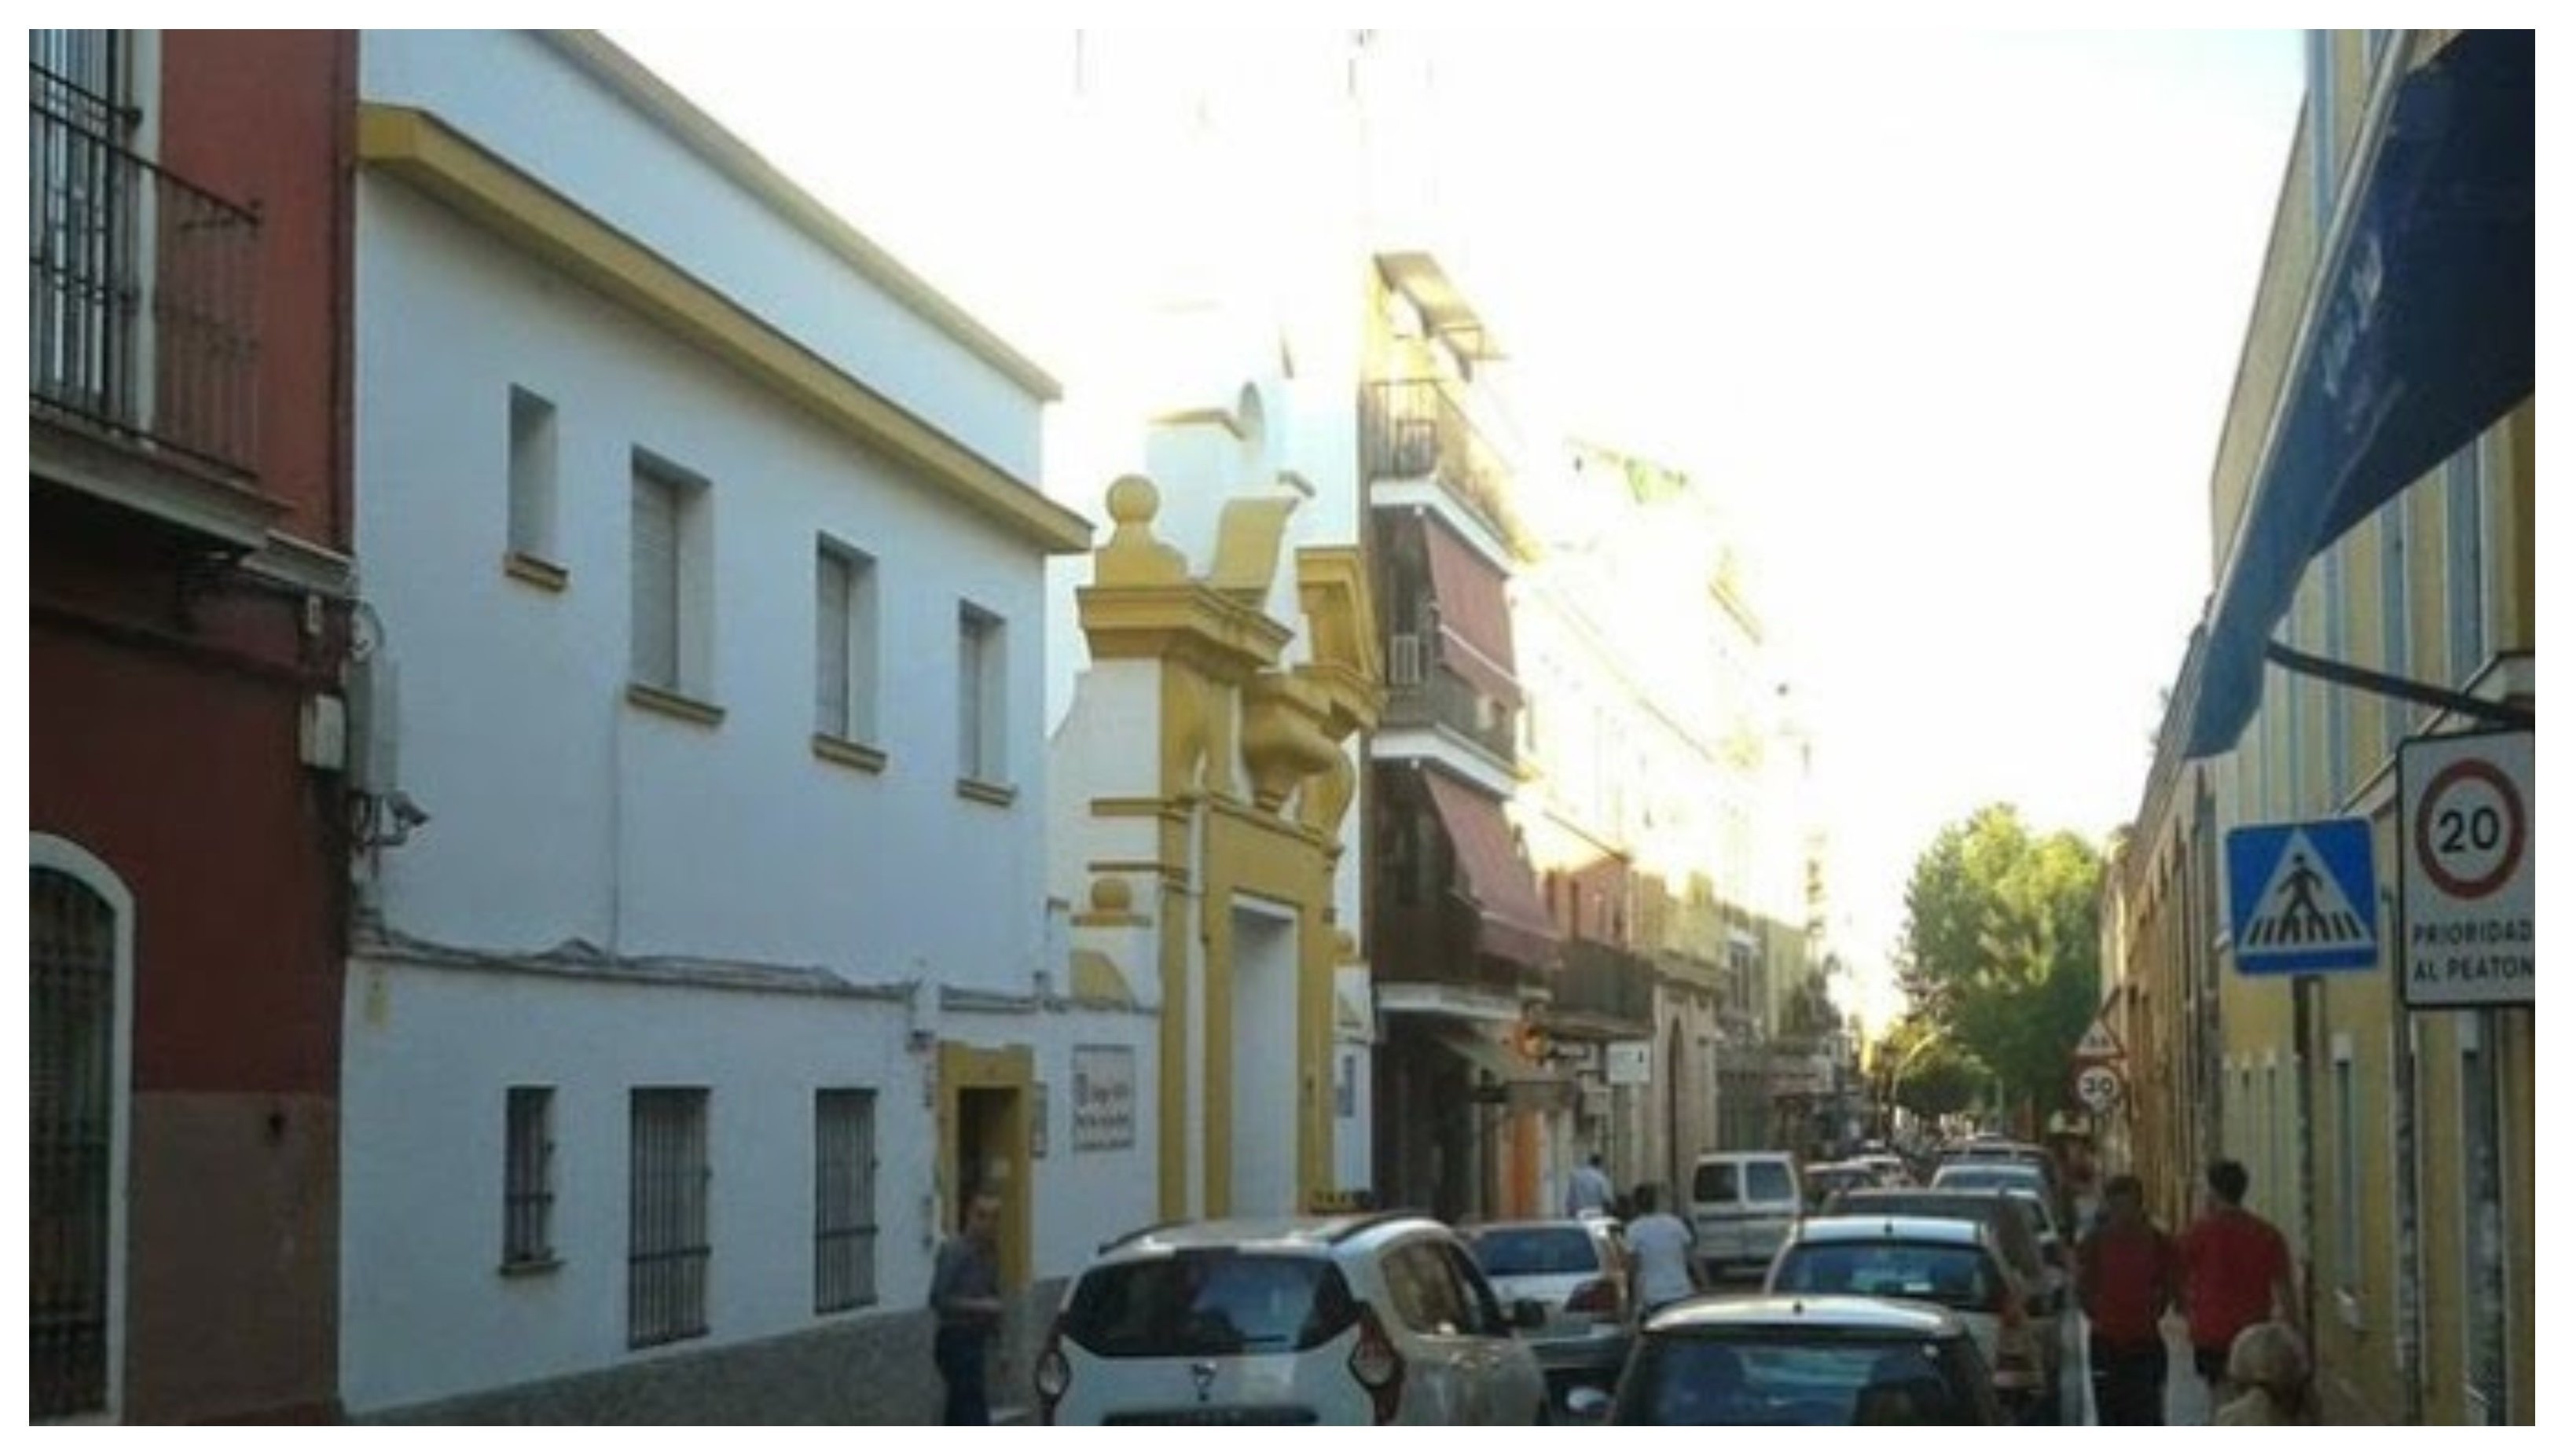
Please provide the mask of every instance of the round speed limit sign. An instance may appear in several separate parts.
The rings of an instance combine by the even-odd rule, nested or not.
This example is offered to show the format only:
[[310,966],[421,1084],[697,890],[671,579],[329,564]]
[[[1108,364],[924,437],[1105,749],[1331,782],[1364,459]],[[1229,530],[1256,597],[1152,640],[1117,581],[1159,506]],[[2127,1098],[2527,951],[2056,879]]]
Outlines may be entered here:
[[2479,899],[2506,883],[2520,860],[2528,826],[2524,803],[2512,779],[2485,758],[2467,757],[2448,764],[2432,777],[2425,789],[2412,829],[2422,869],[2443,892],[2460,899]]
[[2091,1065],[2080,1069],[2076,1076],[2076,1090],[2079,1100],[2092,1112],[2105,1112],[2118,1105],[2124,1087],[2119,1073],[2108,1065]]

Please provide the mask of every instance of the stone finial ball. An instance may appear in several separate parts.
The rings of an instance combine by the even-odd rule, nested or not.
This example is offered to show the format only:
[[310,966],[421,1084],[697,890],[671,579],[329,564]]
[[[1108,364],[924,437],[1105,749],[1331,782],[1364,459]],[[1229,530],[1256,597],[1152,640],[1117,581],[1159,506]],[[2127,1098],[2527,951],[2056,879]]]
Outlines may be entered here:
[[1145,523],[1153,519],[1160,506],[1159,492],[1152,482],[1142,475],[1123,475],[1109,487],[1106,498],[1107,511],[1118,524],[1127,526]]
[[1132,902],[1132,891],[1126,880],[1116,876],[1103,876],[1094,880],[1090,891],[1093,908],[1099,912],[1111,914],[1128,913]]

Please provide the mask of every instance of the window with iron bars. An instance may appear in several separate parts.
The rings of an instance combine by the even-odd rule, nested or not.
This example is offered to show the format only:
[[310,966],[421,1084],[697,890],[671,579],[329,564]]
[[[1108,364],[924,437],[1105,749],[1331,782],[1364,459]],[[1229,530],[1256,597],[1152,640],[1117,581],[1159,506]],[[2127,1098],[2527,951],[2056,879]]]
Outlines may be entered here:
[[708,1090],[655,1088],[631,1092],[630,1208],[627,1342],[636,1348],[699,1336],[708,1333],[706,1292],[710,1252],[709,1222]]
[[815,1312],[824,1314],[876,1304],[876,1249],[874,1092],[868,1090],[818,1090],[816,1099],[815,1274]]
[[552,1170],[554,1089],[547,1087],[514,1087],[507,1090],[505,1173],[503,1196],[503,1270],[530,1271],[553,1267],[558,1263],[552,1244],[552,1214],[555,1198]]
[[114,1251],[112,1207],[116,1109],[117,924],[112,905],[71,874],[38,867],[31,872],[30,925],[30,1340],[31,1416],[40,1421],[100,1413],[109,1406],[110,1288]]

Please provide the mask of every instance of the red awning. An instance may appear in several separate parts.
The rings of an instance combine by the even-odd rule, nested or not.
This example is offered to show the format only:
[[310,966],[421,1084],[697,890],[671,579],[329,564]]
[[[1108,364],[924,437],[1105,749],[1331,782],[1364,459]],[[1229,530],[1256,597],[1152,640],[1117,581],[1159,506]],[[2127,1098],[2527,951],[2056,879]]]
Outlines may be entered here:
[[1559,959],[1559,941],[1548,920],[1530,868],[1518,852],[1499,803],[1434,772],[1423,774],[1440,818],[1456,849],[1469,896],[1481,912],[1481,951],[1535,968],[1552,967]]
[[1512,707],[1519,708],[1523,697],[1516,676],[1504,572],[1478,556],[1439,523],[1428,516],[1421,522],[1442,635],[1442,663],[1475,687]]

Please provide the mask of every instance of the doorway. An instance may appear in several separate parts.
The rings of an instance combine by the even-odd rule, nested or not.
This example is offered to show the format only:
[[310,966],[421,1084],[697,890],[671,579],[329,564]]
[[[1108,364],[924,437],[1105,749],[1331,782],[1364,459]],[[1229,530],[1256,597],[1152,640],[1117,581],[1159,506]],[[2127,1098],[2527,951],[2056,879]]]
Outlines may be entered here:
[[1030,1047],[977,1048],[948,1043],[939,1048],[937,1194],[939,1211],[938,1237],[950,1237],[958,1228],[972,1194],[993,1191],[1000,1199],[1000,1263],[1003,1288],[1020,1289],[1029,1279],[1032,1200],[1030,1114],[1033,1057]]

